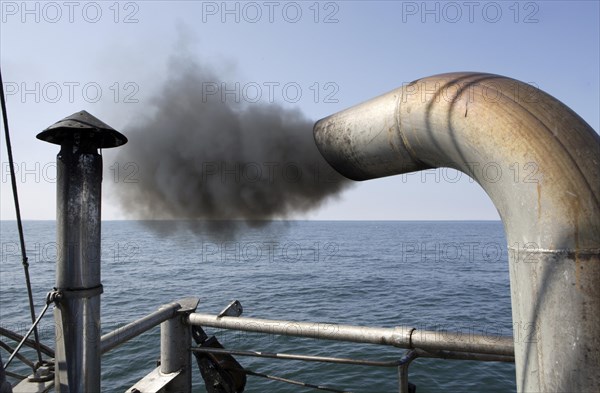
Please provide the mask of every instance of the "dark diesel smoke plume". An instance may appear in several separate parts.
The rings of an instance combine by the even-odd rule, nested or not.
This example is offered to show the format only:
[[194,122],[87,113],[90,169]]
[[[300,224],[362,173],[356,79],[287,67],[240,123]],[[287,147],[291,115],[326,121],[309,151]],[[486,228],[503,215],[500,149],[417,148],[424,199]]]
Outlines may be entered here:
[[298,110],[291,110],[272,103],[244,103],[233,95],[221,95],[221,81],[214,72],[188,59],[172,59],[169,71],[170,77],[153,100],[155,111],[147,118],[137,119],[125,132],[130,142],[118,151],[117,164],[122,169],[117,191],[121,205],[137,219],[185,219],[196,225],[209,225],[211,230],[225,229],[234,231],[241,224],[259,225],[267,220],[289,217],[292,213],[305,212],[321,205],[325,201],[339,192],[350,183],[332,169],[321,156],[313,140],[312,129],[313,123]]

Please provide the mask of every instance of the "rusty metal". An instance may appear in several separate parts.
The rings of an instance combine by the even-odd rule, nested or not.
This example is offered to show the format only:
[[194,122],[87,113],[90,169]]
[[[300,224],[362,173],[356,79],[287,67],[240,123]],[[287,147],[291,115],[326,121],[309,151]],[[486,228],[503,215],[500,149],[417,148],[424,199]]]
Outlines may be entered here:
[[85,135],[85,138],[89,140],[90,144],[98,148],[111,148],[121,146],[128,142],[125,136],[108,125],[85,111],[80,111],[69,116],[55,123],[37,135],[37,138],[53,144],[62,145],[65,141],[75,137],[77,135]]
[[54,311],[56,327],[56,366],[55,391],[62,393],[99,392],[101,388],[100,313],[100,295],[102,291],[100,268],[100,258],[102,158],[97,149],[114,147],[124,144],[127,140],[124,136],[83,110],[62,120],[37,135],[38,139],[60,145],[61,149],[57,157],[57,243],[56,290],[63,294]]
[[600,137],[584,120],[561,102],[531,85],[498,75],[475,73],[454,73],[423,78],[376,98],[321,120],[313,128],[318,148],[329,163],[344,176],[356,180],[364,180],[438,167],[449,167],[462,171],[476,180],[491,198],[502,218],[508,242],[514,340],[518,391],[595,391],[600,384],[600,241]]

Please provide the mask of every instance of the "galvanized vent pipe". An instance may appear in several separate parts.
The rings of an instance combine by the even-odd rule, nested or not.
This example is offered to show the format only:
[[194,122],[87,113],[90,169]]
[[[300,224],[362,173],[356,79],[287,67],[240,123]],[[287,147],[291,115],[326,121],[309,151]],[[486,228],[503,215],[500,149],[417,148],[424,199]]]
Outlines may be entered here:
[[528,84],[497,75],[477,73],[451,73],[420,79],[381,96],[321,120],[314,127],[315,140],[323,156],[342,175],[355,180],[364,180],[440,167],[450,167],[464,172],[477,181],[493,201],[502,219],[508,243],[517,386],[519,392],[594,392],[600,384],[600,137],[585,121],[558,100]]
[[62,393],[101,392],[100,296],[102,292],[100,260],[102,156],[98,153],[98,148],[109,148],[123,145],[127,140],[124,136],[83,110],[56,123],[37,135],[36,138],[62,146],[57,158],[57,255],[56,280],[57,306],[54,311],[56,330],[55,369],[55,391]]

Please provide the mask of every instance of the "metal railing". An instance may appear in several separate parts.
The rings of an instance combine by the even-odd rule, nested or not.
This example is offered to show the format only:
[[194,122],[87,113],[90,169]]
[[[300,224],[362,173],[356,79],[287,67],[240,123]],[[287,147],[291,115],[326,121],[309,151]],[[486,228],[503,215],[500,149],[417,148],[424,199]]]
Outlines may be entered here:
[[380,361],[291,354],[270,353],[210,348],[191,348],[195,352],[213,353],[278,359],[384,367],[398,367],[399,393],[409,393],[408,370],[410,363],[418,357],[446,359],[488,361],[514,362],[513,337],[480,335],[456,332],[420,330],[413,327],[382,328],[324,323],[261,319],[241,317],[232,317],[195,313],[187,315],[187,323],[194,326],[209,327],[232,330],[268,334],[359,343],[375,344],[407,349],[406,353],[397,361]]
[[419,330],[413,327],[381,328],[324,323],[274,320],[240,317],[221,317],[207,314],[193,313],[188,316],[188,324],[195,326],[210,327],[242,331],[331,340],[384,345],[408,349],[438,350],[457,351],[465,353],[472,353],[506,356],[514,357],[513,342],[512,337],[480,335],[456,332]]
[[[213,315],[194,312],[198,302],[198,298],[188,298],[160,306],[156,311],[102,336],[100,348],[102,355],[161,324],[161,364],[126,392],[153,392],[166,391],[191,392],[192,352],[277,359],[365,366],[397,368],[400,393],[409,392],[408,369],[412,361],[418,358],[429,358],[484,361],[514,362],[513,341],[511,337],[454,332],[421,330],[413,327],[384,328],[327,323],[264,319],[230,316]],[[255,333],[381,345],[407,349],[398,360],[388,361],[321,356],[203,347],[193,347],[191,343],[191,326],[214,328]],[[335,389],[272,376],[249,370],[243,370],[248,374],[327,391],[341,391]],[[26,379],[14,388],[14,392],[24,391],[32,382]]]

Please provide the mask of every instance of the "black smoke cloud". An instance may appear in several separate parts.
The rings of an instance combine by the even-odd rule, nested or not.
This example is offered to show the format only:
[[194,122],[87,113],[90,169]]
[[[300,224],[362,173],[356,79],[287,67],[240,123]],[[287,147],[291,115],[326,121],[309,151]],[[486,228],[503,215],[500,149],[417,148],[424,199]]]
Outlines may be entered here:
[[130,141],[117,152],[117,164],[121,171],[116,193],[123,208],[131,217],[139,219],[184,219],[193,226],[209,227],[212,232],[234,231],[245,225],[262,225],[273,219],[282,219],[317,208],[325,201],[335,196],[350,183],[327,164],[318,151],[312,136],[312,122],[297,109],[288,109],[274,103],[245,103],[231,95],[222,96],[219,90],[213,95],[215,86],[221,87],[220,78],[214,70],[187,57],[171,59],[168,79],[153,98],[151,114],[137,119],[124,131]]

